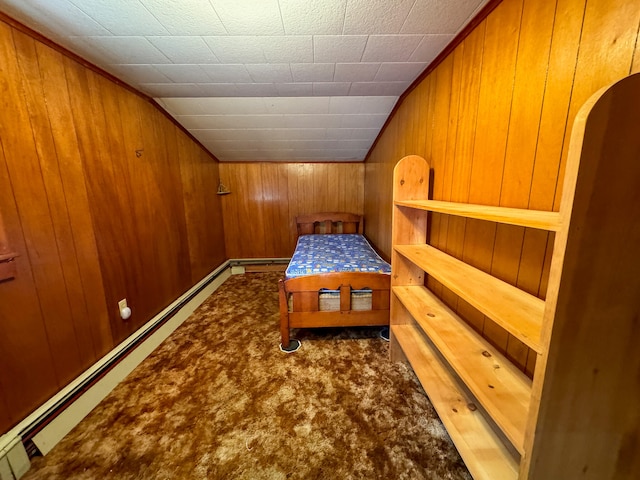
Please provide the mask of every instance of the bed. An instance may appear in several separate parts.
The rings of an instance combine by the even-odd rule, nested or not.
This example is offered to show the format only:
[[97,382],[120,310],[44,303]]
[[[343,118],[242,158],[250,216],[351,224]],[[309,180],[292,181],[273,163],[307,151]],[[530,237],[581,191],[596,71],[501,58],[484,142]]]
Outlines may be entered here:
[[363,236],[363,224],[361,215],[337,212],[304,215],[296,217],[298,239],[295,251],[285,273],[284,278],[279,281],[279,293],[281,350],[291,352],[299,349],[300,341],[290,338],[290,330],[297,328],[368,326],[385,326],[389,325],[390,267],[371,247]]

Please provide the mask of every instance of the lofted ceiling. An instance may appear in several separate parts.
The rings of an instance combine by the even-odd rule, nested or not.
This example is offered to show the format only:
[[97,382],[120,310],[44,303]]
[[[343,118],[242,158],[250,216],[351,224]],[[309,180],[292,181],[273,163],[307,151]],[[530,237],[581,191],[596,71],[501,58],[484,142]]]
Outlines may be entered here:
[[153,98],[221,161],[362,161],[400,96],[484,5],[486,0],[0,0],[0,10]]

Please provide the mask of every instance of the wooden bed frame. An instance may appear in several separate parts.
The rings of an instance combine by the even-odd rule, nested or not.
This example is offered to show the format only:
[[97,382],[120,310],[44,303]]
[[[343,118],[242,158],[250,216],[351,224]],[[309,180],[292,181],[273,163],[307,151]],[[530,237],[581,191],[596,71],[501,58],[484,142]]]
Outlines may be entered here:
[[[389,325],[390,275],[364,272],[339,272],[334,273],[315,274],[296,277],[288,280],[284,278],[279,281],[279,292],[281,347],[284,351],[295,350],[290,344],[290,328],[336,327]],[[298,236],[305,234],[356,233],[363,234],[362,216],[349,213],[332,212],[297,216],[296,220]],[[320,289],[340,290],[340,309],[336,311],[320,311],[319,306]],[[367,288],[372,290],[371,310],[351,310],[351,290]],[[293,295],[293,311],[289,311],[289,295]]]

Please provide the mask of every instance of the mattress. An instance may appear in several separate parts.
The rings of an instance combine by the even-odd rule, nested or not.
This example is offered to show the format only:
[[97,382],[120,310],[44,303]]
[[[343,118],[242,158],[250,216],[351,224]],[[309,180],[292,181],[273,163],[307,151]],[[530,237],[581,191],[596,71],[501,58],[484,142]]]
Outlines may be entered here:
[[[300,236],[294,253],[285,273],[287,279],[308,275],[338,272],[365,272],[386,274],[391,275],[391,266],[381,258],[362,235],[356,234],[313,234]],[[319,293],[319,311],[340,311],[340,291],[323,289]],[[351,290],[351,310],[371,310],[372,292],[369,288],[360,290]],[[288,300],[289,312],[293,309],[293,297],[289,296]]]
[[391,266],[381,258],[362,235],[356,234],[338,234],[322,235],[312,234],[299,237],[294,253],[285,273],[287,279],[308,275],[335,272],[363,272],[391,274]]

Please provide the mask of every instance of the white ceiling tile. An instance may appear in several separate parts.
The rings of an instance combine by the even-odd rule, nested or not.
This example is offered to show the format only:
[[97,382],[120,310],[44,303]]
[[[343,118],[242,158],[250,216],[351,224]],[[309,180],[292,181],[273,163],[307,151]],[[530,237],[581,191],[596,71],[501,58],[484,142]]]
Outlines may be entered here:
[[265,107],[264,99],[259,97],[255,98],[203,98],[199,99],[199,108],[202,113],[209,114],[217,114],[221,115],[228,114],[264,114],[269,113]]
[[263,98],[266,111],[270,113],[293,114],[326,114],[329,110],[329,98],[314,97],[282,98],[275,97],[273,98]]
[[[236,150],[255,149],[260,148],[265,142],[253,140],[215,140],[215,147],[221,151],[228,151],[228,152]],[[199,133],[202,132],[207,132],[203,130],[191,130],[192,133],[203,136],[206,139],[206,133]]]
[[157,49],[144,37],[133,37],[127,36],[113,37],[94,36],[90,37],[68,37],[75,42],[81,47],[83,51],[90,51],[94,54],[104,59],[109,64],[154,64],[171,63],[169,59]]
[[352,84],[349,94],[357,96],[387,96],[400,95],[407,89],[411,82],[368,82],[366,83],[352,83]]
[[286,126],[286,122],[283,115],[230,115],[188,115],[175,117],[180,123],[190,130],[232,129],[253,128],[280,128]]
[[49,0],[2,0],[2,10],[19,21],[32,26],[35,30],[48,36],[64,37],[69,36],[91,36],[110,35],[111,33],[101,25],[74,5],[68,2],[53,2]]
[[362,82],[373,81],[381,63],[339,63],[335,65],[334,81],[351,82]]
[[399,33],[402,26],[405,21],[415,0],[397,0],[390,2],[387,0],[350,0],[347,6],[343,33],[348,35],[353,34],[387,34]]
[[326,138],[337,139],[367,140],[373,142],[381,129],[373,128],[329,128],[327,132]]
[[228,83],[250,83],[252,80],[246,68],[243,64],[222,64],[220,65],[201,65],[202,68],[208,75],[213,82]]
[[425,35],[423,39],[408,60],[411,62],[424,62],[428,64],[432,62],[438,55],[453,39],[455,35]]
[[393,108],[397,100],[398,96],[346,96],[344,97],[331,97],[329,107],[329,113],[356,114],[389,114]]
[[260,37],[252,36],[205,36],[203,38],[220,62],[227,64],[258,63],[267,63],[261,43]]
[[416,0],[400,32],[403,33],[445,33],[454,34],[459,31],[466,21],[468,17],[472,14],[478,5],[479,0],[458,0],[454,3],[456,8],[451,8],[451,2],[447,0]]
[[198,65],[188,65],[165,64],[163,65],[154,65],[155,68],[161,73],[167,77],[173,82],[178,83],[205,83],[210,80],[205,71]]
[[235,83],[198,83],[198,86],[202,92],[204,96],[223,97],[234,97],[238,96],[238,90]]
[[199,109],[200,101],[196,98],[169,98],[156,98],[156,101],[168,112],[173,116],[190,114],[205,113]]
[[304,114],[302,115],[285,115],[286,126],[294,128],[337,128],[341,126],[342,120],[342,115],[318,114]]
[[342,120],[340,126],[344,128],[381,128],[384,124],[388,116],[385,114],[360,114],[358,115],[342,115]]
[[254,0],[210,0],[227,32],[231,35],[280,35],[285,33],[284,30],[277,0],[261,0],[257,2]]
[[154,97],[201,97],[202,93],[196,84],[161,83],[145,83],[140,85],[141,90],[148,95]]
[[412,81],[426,68],[427,64],[425,63],[383,63],[376,75],[375,80],[378,81]]
[[311,34],[341,34],[343,26],[347,0],[335,0],[331,1],[323,0],[279,0],[280,9],[284,26],[285,33],[290,35]]
[[362,62],[404,62],[408,61],[412,53],[420,43],[422,39],[422,35],[373,35],[368,38],[366,47],[362,57]]
[[293,79],[294,82],[331,82],[334,78],[334,70],[335,64],[331,63],[303,63],[299,64],[293,62],[290,66]]
[[134,83],[169,83],[169,79],[161,73],[152,65],[108,65],[108,71],[120,79]]
[[223,35],[227,33],[213,8],[208,0],[182,0],[175,2],[167,2],[167,0],[140,0],[153,14],[171,35]]
[[237,83],[236,86],[239,97],[253,97],[276,96],[278,92],[274,83]]
[[260,43],[264,53],[267,63],[309,63],[313,62],[313,44],[311,36],[269,36],[260,38]]
[[181,36],[165,36],[161,37],[146,37],[148,41],[152,44],[175,64],[185,64],[189,63],[198,64],[218,64],[218,60],[208,46],[201,37]]
[[354,149],[364,149],[368,150],[371,146],[373,142],[372,140],[342,140],[341,143],[343,146],[343,148]]
[[296,139],[300,140],[307,139],[324,139],[326,134],[326,128],[288,128],[286,129],[273,129],[265,131],[265,139]]
[[313,92],[312,83],[306,83],[299,82],[295,83],[276,83],[276,88],[279,96],[284,97],[303,97],[312,96]]
[[249,64],[245,66],[254,82],[268,83],[271,82],[280,82],[291,83],[293,80],[289,64]]
[[169,33],[150,11],[146,8],[140,2],[127,0],[110,0],[106,2],[102,0],[73,0],[73,3],[81,10],[114,35],[125,36],[169,35]]
[[348,95],[350,88],[351,84],[348,82],[313,82],[313,96],[337,96]]
[[360,62],[367,42],[367,36],[361,36],[317,35],[313,37],[314,47],[314,62],[319,63],[339,63]]
[[244,131],[242,130],[200,130],[190,129],[189,132],[206,145],[213,148],[220,141],[228,141],[232,140],[241,141],[245,141],[244,135],[240,136],[238,134]]

